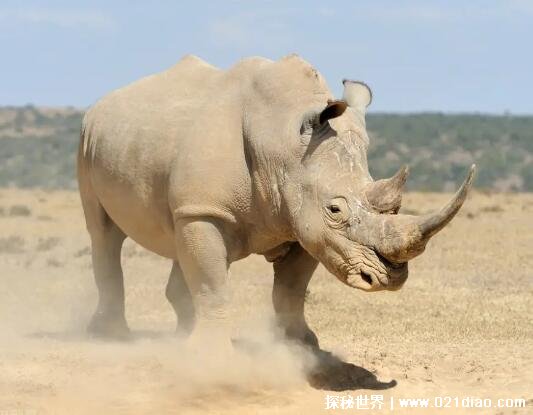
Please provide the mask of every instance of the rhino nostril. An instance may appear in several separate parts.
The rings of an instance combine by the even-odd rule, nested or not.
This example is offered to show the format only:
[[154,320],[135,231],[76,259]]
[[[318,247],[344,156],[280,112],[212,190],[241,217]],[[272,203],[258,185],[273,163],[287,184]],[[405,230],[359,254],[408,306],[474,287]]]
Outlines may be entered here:
[[367,274],[363,272],[359,273],[361,274],[361,278],[370,285],[372,285],[372,278]]

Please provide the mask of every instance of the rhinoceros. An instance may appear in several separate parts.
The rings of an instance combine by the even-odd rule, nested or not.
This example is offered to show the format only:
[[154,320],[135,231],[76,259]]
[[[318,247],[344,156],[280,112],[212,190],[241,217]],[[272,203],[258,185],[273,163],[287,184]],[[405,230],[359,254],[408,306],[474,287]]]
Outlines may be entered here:
[[398,213],[408,170],[403,167],[394,177],[375,181],[368,172],[367,155],[369,140],[365,126],[365,112],[373,97],[370,88],[362,82],[345,80],[343,99],[335,99],[321,74],[299,56],[291,55],[276,61],[255,57],[242,60],[228,70],[219,69],[194,56],[186,56],[171,68],[109,93],[87,111],[83,120],[78,157],[79,190],[92,247],[92,259],[99,300],[87,330],[98,336],[127,336],[129,329],[125,318],[124,289],[120,255],[124,239],[128,236],[147,249],[174,261],[165,292],[178,317],[177,330],[185,335],[203,332],[227,334],[228,318],[227,274],[230,263],[258,253],[274,264],[273,304],[279,328],[290,338],[318,348],[318,339],[304,319],[304,298],[308,284],[319,262],[344,284],[365,291],[398,290],[408,277],[408,261],[423,252],[429,239],[444,227],[460,209],[471,186],[475,165],[451,201],[435,212],[417,217]]

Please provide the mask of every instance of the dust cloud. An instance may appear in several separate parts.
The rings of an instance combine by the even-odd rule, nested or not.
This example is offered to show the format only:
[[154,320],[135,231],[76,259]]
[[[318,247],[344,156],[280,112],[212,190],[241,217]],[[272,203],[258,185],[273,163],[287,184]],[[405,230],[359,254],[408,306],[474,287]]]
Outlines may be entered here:
[[[223,408],[255,406],[265,402],[281,402],[290,390],[299,390],[306,385],[305,371],[314,364],[313,355],[295,344],[284,342],[274,328],[269,295],[271,279],[260,289],[262,298],[254,297],[249,308],[257,308],[257,313],[243,313],[241,307],[234,307],[235,344],[232,350],[217,345],[214,339],[208,339],[193,350],[185,340],[175,335],[176,316],[164,296],[164,289],[170,268],[169,262],[145,251],[128,240],[123,251],[127,316],[132,332],[131,339],[123,342],[101,340],[90,337],[85,330],[97,300],[90,259],[87,236],[83,230],[80,212],[70,206],[68,215],[62,215],[58,207],[43,211],[56,213],[52,220],[40,220],[34,212],[28,217],[4,218],[3,224],[8,236],[0,241],[0,276],[4,288],[0,291],[0,391],[9,391],[0,395],[0,411],[13,411],[18,414],[35,411],[39,414],[56,413],[174,413],[219,411]],[[76,207],[78,202],[73,195],[72,202]],[[232,283],[239,286],[239,281],[234,278]]]
[[[83,303],[78,301],[70,305],[64,304],[58,308],[71,311],[64,324],[65,329],[54,330],[55,315],[46,315],[47,310],[36,311],[32,319],[27,313],[17,313],[21,304],[18,300],[14,301],[0,338],[1,376],[0,387],[4,384],[16,389],[16,395],[24,397],[22,411],[36,410],[40,413],[48,413],[46,408],[54,408],[54,413],[145,413],[159,410],[165,413],[204,412],[236,405],[240,408],[265,402],[282,402],[283,396],[306,386],[305,374],[315,363],[313,354],[298,345],[282,341],[269,319],[250,320],[241,325],[238,337],[234,338],[234,347],[229,349],[217,344],[215,339],[206,338],[205,342],[192,348],[186,340],[175,335],[172,331],[150,330],[133,330],[130,341],[106,341],[89,337],[84,330],[88,312],[94,305],[87,299]],[[14,409],[13,404],[4,396],[0,401],[0,408]]]

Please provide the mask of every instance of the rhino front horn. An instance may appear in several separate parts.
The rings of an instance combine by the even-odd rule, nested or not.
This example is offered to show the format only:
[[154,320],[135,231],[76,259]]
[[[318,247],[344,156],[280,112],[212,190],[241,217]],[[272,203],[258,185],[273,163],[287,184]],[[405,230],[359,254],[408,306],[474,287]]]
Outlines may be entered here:
[[375,215],[373,225],[374,229],[381,229],[377,239],[369,240],[369,244],[373,246],[383,256],[390,261],[396,263],[403,263],[409,261],[423,252],[427,243],[431,237],[447,225],[457,213],[463,204],[473,180],[476,165],[472,165],[468,175],[460,188],[451,200],[442,208],[436,212],[420,216],[415,216],[402,214],[394,215]]
[[469,173],[462,185],[450,202],[439,211],[428,215],[421,216],[419,219],[419,227],[420,233],[424,239],[428,239],[439,231],[451,221],[463,204],[465,200],[472,183],[476,167],[474,163],[470,169]]

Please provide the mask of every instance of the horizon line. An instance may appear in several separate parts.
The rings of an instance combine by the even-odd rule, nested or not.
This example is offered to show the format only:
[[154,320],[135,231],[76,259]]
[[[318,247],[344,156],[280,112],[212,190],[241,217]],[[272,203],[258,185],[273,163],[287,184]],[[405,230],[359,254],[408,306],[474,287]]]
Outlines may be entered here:
[[[470,110],[449,110],[451,111],[444,110],[425,109],[421,110],[377,110],[375,111],[369,110],[366,115],[448,115],[461,116],[459,115],[506,117],[533,117],[533,112],[514,112],[507,110],[501,112],[497,112]],[[68,105],[47,105],[29,103],[25,104],[0,104],[0,109],[20,109],[25,108],[65,110],[73,110],[81,112],[85,111],[90,108],[93,104],[86,106]]]

